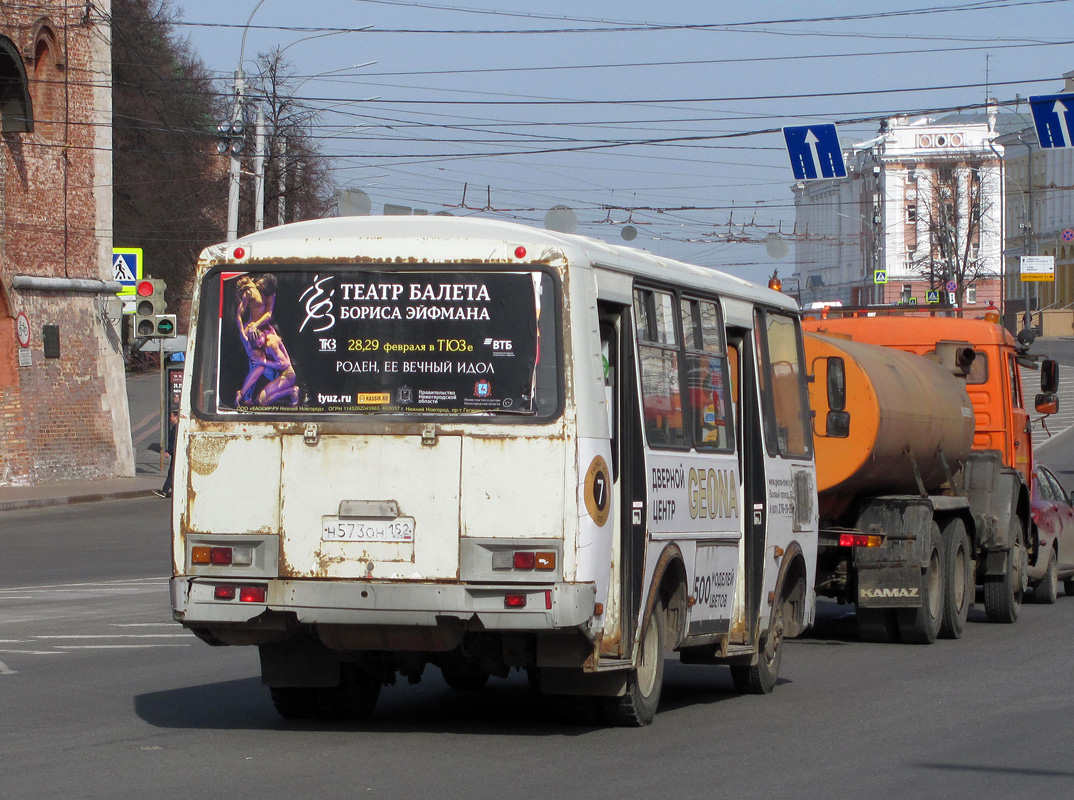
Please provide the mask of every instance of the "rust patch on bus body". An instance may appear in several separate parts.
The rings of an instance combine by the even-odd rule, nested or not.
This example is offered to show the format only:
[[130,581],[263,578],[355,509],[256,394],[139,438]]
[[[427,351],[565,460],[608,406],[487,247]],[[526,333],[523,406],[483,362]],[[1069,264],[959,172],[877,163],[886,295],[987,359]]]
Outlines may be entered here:
[[230,439],[220,436],[198,436],[190,438],[188,446],[188,462],[192,471],[202,476],[212,475],[219,465],[222,454]]

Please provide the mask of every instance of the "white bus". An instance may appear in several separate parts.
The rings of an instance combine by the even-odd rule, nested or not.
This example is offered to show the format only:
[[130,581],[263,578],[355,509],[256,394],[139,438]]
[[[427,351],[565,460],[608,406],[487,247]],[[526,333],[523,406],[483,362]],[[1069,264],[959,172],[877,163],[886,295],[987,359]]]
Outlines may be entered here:
[[666,651],[677,651],[685,663],[728,664],[739,691],[770,692],[776,680],[784,639],[813,623],[817,519],[815,472],[798,311],[786,296],[719,272],[584,238],[502,222],[444,217],[335,218],[282,226],[204,250],[199,263],[175,468],[172,602],[175,619],[210,644],[258,646],[263,680],[284,717],[366,716],[398,674],[416,683],[431,663],[451,686],[473,688],[520,668],[543,693],[568,698],[567,707],[592,711],[606,724],[645,725],[658,708]]

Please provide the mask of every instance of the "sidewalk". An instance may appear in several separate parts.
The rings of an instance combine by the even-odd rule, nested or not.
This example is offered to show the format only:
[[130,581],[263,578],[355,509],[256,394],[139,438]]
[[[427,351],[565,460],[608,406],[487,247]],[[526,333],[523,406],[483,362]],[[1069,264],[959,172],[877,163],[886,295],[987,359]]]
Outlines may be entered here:
[[92,481],[92,480],[34,486],[0,486],[0,511],[10,511],[84,502],[151,497],[153,490],[160,488],[162,480],[158,475]]

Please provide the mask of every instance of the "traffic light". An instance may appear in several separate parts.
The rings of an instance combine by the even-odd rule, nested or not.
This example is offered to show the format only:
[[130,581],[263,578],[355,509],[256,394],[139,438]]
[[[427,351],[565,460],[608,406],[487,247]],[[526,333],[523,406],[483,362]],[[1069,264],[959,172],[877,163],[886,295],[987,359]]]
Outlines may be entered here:
[[139,281],[135,288],[135,313],[132,321],[131,334],[132,338],[173,338],[176,334],[176,319],[175,315],[165,313],[166,303],[164,295],[166,284],[162,279],[147,278]]

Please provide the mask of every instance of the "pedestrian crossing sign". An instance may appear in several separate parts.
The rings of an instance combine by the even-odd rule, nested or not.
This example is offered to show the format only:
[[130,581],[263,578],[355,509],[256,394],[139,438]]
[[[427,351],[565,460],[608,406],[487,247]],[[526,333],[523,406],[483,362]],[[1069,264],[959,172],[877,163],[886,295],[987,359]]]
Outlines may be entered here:
[[134,296],[137,282],[143,278],[143,248],[112,248],[112,280],[118,281],[122,285],[122,289],[117,294],[121,296]]
[[886,284],[888,281],[887,270],[874,270],[874,284]]
[[940,301],[939,290],[929,290],[926,297],[927,303],[932,304],[938,304]]

